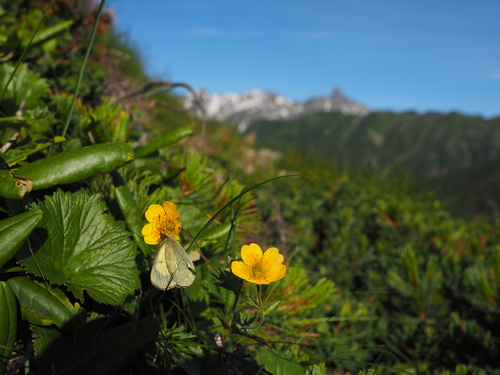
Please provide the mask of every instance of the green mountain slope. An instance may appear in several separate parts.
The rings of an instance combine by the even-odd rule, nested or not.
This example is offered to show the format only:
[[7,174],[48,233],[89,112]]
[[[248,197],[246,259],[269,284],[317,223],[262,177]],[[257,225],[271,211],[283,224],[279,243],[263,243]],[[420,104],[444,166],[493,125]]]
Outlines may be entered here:
[[435,190],[438,195],[443,201],[448,209],[454,214],[464,216],[471,218],[479,214],[486,218],[494,219],[497,224],[500,217],[500,156],[493,159],[478,163],[472,166],[453,172],[447,174],[443,176],[425,181],[422,185],[420,190]]
[[362,164],[377,169],[391,170],[402,168],[426,177],[437,176],[466,167],[470,167],[478,162],[494,158],[500,154],[500,118],[485,120],[479,117],[470,117],[455,113],[447,114],[439,114],[431,113],[422,115],[412,112],[398,114],[387,112],[376,112],[363,117],[350,116],[339,113],[318,113],[291,120],[257,121],[251,124],[247,132],[256,132],[258,144],[284,151],[300,150],[305,156],[326,158],[344,165]]
[[[459,185],[444,181],[446,195],[459,195],[463,186],[468,186],[470,191],[494,190],[495,183],[491,186],[476,186],[480,184],[488,185],[495,181],[494,172],[490,167],[480,168],[475,166],[494,160],[500,156],[500,118],[486,120],[480,117],[465,116],[457,113],[445,114],[430,113],[422,115],[412,112],[397,114],[389,112],[376,112],[363,117],[350,116],[339,113],[318,113],[290,120],[258,121],[251,124],[247,132],[255,133],[257,144],[289,153],[300,153],[312,160],[319,159],[326,160],[344,170],[351,171],[359,169],[385,174],[389,173],[408,178],[418,191],[423,191],[422,187],[433,190],[440,186],[442,179],[452,179],[453,173],[459,173],[463,183]],[[474,209],[455,210],[473,214],[483,212],[485,203],[482,201],[474,205]]]

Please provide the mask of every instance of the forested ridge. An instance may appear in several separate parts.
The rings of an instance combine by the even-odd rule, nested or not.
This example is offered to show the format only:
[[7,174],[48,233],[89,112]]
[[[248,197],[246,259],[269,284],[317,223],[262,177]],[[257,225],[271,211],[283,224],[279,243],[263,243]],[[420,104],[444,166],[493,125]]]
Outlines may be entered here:
[[418,114],[414,112],[401,113],[383,112],[373,112],[364,117],[336,113],[320,112],[290,120],[254,121],[246,132],[256,134],[257,144],[287,153],[298,153],[312,161],[316,159],[328,160],[336,168],[347,171],[361,171],[396,176],[400,179],[406,179],[416,192],[434,191],[448,202],[447,208],[469,219],[479,215],[491,218],[495,213],[493,206],[499,205],[500,177],[496,172],[500,155],[500,118],[487,119],[463,115],[458,113],[440,114],[436,113]]

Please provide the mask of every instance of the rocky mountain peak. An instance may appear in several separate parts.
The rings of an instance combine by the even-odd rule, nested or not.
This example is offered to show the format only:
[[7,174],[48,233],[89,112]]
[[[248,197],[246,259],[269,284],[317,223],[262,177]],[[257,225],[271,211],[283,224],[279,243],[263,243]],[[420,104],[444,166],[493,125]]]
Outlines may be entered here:
[[[238,126],[242,132],[247,128],[251,121],[258,119],[268,119],[291,118],[309,113],[323,111],[329,112],[334,111],[339,111],[345,114],[349,114],[363,116],[369,113],[369,109],[358,103],[346,98],[339,88],[335,88],[333,92],[330,96],[320,97],[313,98],[304,102],[295,102],[290,99],[268,91],[258,90],[253,90],[240,93],[229,93],[221,95],[213,94],[203,90],[197,91],[197,95],[205,109],[206,114],[209,119],[230,123]],[[191,106],[193,99],[192,95],[185,96],[185,107]]]
[[341,88],[336,87],[333,92],[331,96],[332,98],[332,100],[339,101],[341,101],[346,100],[343,94],[340,89]]

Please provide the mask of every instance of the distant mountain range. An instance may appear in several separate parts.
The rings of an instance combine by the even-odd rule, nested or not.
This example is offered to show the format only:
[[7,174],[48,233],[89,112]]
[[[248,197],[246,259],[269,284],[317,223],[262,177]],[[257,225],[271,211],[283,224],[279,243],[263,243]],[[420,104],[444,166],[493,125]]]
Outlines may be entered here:
[[[290,119],[314,112],[332,112],[337,111],[347,115],[356,115],[363,116],[371,112],[368,108],[356,102],[346,98],[340,89],[336,88],[330,96],[312,98],[304,102],[296,102],[274,93],[261,90],[254,90],[241,93],[229,93],[221,95],[212,94],[204,90],[197,91],[197,95],[205,109],[207,118],[231,124],[237,125],[240,131],[244,131],[253,120],[261,120]],[[188,95],[185,99],[185,107],[191,106],[193,102],[193,95]]]
[[292,119],[254,120],[244,134],[253,134],[256,145],[281,152],[285,155],[303,155],[308,160],[317,160],[344,171],[355,171],[406,180],[416,193],[438,192],[452,212],[470,218],[479,214],[483,217],[495,217],[499,223],[500,216],[500,117],[487,120],[477,116],[468,116],[457,113],[442,114],[436,113],[419,114],[415,112],[400,113],[373,111],[365,116],[345,115],[339,112],[316,112]]

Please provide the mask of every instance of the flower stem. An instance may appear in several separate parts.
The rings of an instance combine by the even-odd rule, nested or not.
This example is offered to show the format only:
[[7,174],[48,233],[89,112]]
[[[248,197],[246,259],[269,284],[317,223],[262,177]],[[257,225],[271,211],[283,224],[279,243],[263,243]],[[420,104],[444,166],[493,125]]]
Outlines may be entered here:
[[261,287],[262,286],[257,284],[257,292],[258,306],[258,310],[260,315],[260,319],[258,323],[256,325],[252,326],[241,326],[242,329],[255,329],[259,327],[263,324],[265,316],[263,307],[262,302]]

